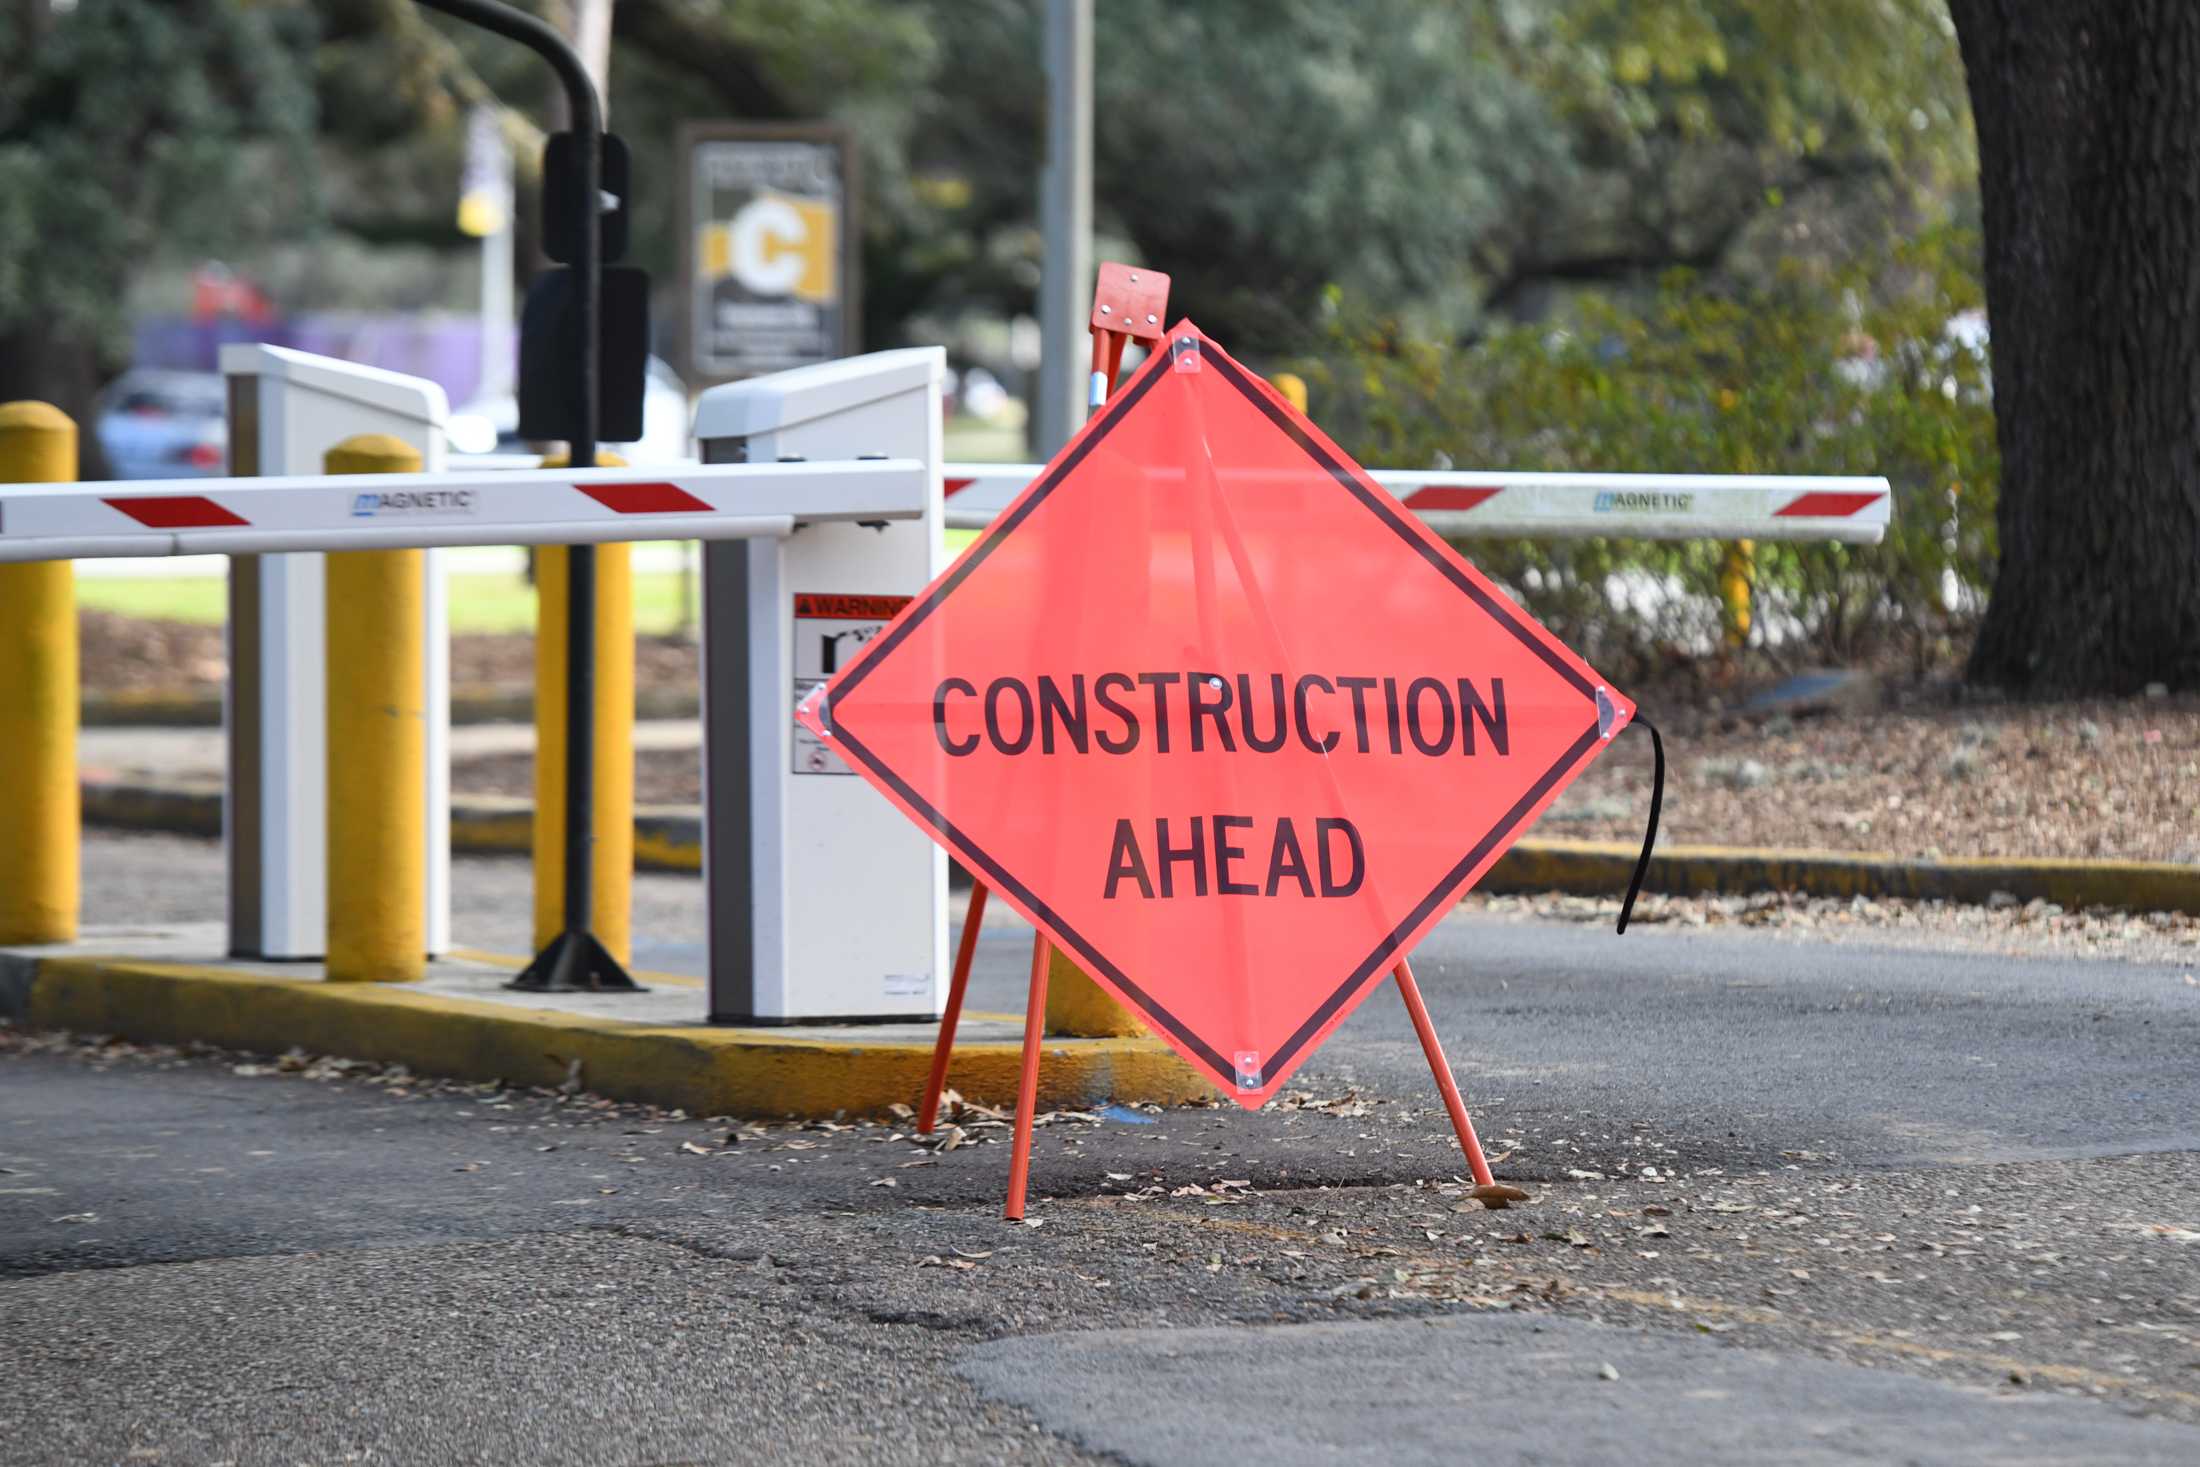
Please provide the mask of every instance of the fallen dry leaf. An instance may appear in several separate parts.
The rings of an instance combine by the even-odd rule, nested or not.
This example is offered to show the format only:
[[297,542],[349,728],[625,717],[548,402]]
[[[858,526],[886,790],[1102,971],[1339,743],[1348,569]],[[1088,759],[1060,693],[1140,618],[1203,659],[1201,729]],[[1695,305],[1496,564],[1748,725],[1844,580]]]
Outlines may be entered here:
[[1484,1185],[1478,1185],[1469,1192],[1468,1196],[1491,1210],[1501,1210],[1516,1202],[1525,1203],[1533,1200],[1525,1190],[1509,1184],[1492,1182]]

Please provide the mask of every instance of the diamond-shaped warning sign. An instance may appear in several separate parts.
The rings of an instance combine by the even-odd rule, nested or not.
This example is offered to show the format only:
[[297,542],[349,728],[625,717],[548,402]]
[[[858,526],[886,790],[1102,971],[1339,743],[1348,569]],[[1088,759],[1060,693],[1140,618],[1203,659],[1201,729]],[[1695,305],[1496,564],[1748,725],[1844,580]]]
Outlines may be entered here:
[[1633,706],[1383,491],[1304,417],[1192,327],[1183,324],[979,540],[803,709],[806,723],[1231,1097],[1252,1108],[1269,1096],[1630,718]]

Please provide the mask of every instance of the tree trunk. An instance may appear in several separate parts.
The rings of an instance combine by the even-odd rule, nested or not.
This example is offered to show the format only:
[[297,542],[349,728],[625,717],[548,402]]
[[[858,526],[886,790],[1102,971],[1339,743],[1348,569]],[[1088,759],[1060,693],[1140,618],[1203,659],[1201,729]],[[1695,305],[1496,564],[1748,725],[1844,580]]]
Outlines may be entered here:
[[0,324],[0,402],[27,400],[45,401],[65,412],[78,427],[79,479],[101,479],[107,476],[106,462],[98,444],[94,414],[95,397],[107,379],[97,351],[90,342],[59,338],[43,327]]
[[2038,696],[2135,693],[2150,682],[2200,688],[2200,5],[2191,0],[1949,0],[1963,51],[1978,137],[1997,430],[2002,457],[1999,573],[1968,671],[1972,680]]

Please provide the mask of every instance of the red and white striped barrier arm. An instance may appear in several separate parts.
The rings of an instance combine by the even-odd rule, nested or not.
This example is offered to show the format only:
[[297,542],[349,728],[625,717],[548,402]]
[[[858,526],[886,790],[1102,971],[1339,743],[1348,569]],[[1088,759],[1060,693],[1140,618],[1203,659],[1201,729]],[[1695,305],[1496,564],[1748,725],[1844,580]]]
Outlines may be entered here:
[[[1891,521],[1892,497],[1888,481],[1877,477],[1534,473],[1378,470],[1371,476],[1441,534],[1464,536],[1537,538],[1734,539],[1879,543]],[[1042,471],[1041,464],[951,464],[945,465],[946,521],[953,528],[982,528]]]
[[559,544],[671,539],[721,539],[784,536],[800,521],[921,519],[927,507],[930,474],[922,461],[883,459],[840,462],[699,465],[586,471],[485,469],[430,473],[0,485],[0,562],[96,557],[229,554],[475,545]]

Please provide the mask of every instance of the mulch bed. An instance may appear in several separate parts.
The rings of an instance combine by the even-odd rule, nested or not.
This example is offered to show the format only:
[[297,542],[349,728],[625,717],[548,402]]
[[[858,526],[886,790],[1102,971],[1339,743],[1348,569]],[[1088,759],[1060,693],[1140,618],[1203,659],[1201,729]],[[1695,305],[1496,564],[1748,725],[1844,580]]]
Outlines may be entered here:
[[[2045,704],[1982,701],[1931,685],[1897,690],[1890,705],[1865,711],[1743,717],[1731,711],[1745,690],[1690,684],[1645,699],[1656,710],[1672,761],[1662,827],[1667,843],[1869,851],[1909,856],[2121,858],[2200,864],[2200,696]],[[93,691],[218,691],[226,666],[220,627],[146,621],[89,611],[83,614],[83,685]],[[1543,836],[1639,841],[1648,805],[1648,739],[1630,733],[1567,791],[1535,828]],[[533,679],[533,638],[518,633],[453,637],[453,685],[526,689]],[[645,804],[694,804],[700,799],[700,764],[693,751],[651,751],[638,757],[637,798]],[[642,688],[694,688],[698,648],[681,638],[642,638],[636,675]],[[528,795],[532,789],[532,758],[509,755],[463,762],[452,773],[458,791]]]
[[[1699,712],[1660,717],[1671,762],[1661,839],[1673,843],[1887,852],[1906,856],[2115,858],[2200,864],[2200,699],[2189,697],[2045,704],[1955,702],[1804,718],[1740,719]],[[1650,760],[1647,739],[1630,733],[1543,817],[1540,834],[1639,842],[1647,807]]]
[[[80,612],[80,680],[86,693],[168,693],[218,695],[227,673],[225,637],[222,626],[130,617],[96,609]],[[464,633],[450,638],[453,687],[509,689],[522,694],[532,688],[534,676],[534,637],[515,633]],[[637,683],[643,687],[696,687],[699,648],[693,641],[668,635],[637,638]]]
[[[1703,713],[1660,714],[1671,763],[1662,823],[1662,843],[1885,852],[1906,856],[2115,858],[2200,863],[2200,698],[2040,705],[1947,706],[1746,720]],[[1539,836],[1639,842],[1648,806],[1650,759],[1648,739],[1629,733],[1561,797],[1535,829]],[[700,800],[700,761],[694,751],[645,751],[637,759],[637,799],[648,804],[692,804]],[[531,758],[505,755],[457,766],[453,786],[462,790],[525,795],[531,791]]]

